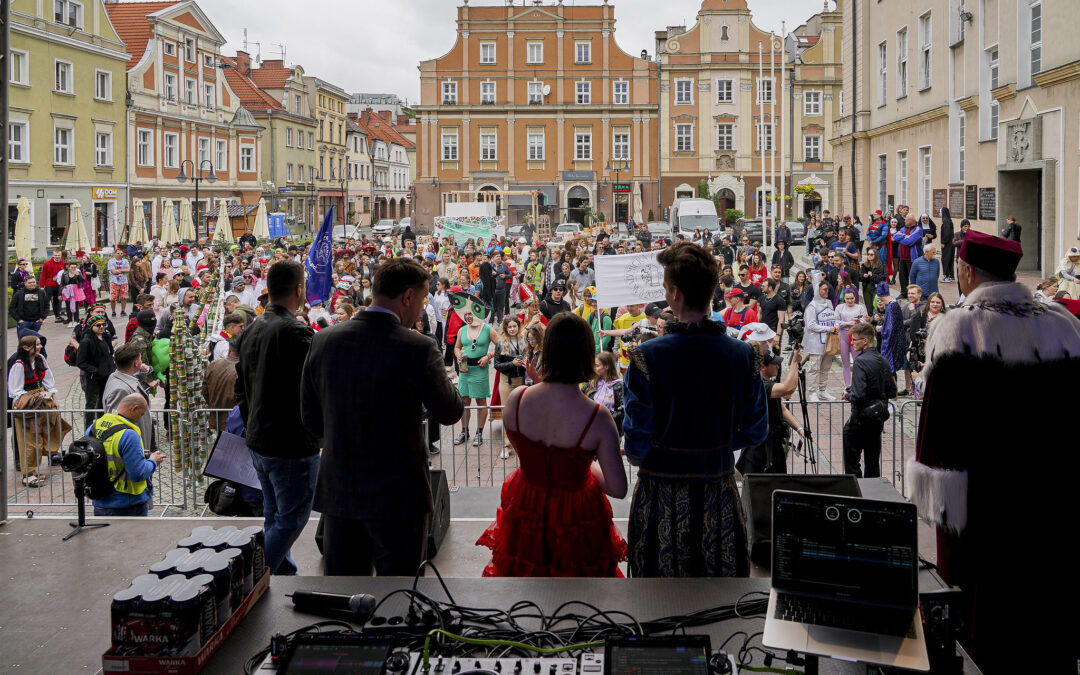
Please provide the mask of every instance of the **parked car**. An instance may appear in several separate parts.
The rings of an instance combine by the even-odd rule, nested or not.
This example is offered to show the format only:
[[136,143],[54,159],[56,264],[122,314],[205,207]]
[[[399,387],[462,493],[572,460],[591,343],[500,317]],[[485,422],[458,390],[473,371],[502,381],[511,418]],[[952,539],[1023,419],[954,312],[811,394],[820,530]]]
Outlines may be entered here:
[[381,219],[373,226],[372,230],[373,234],[380,235],[391,235],[395,226],[395,221],[391,219]]
[[400,220],[397,224],[402,233],[406,227],[409,226],[411,227],[411,217],[405,217]]
[[792,234],[792,244],[800,244],[805,243],[805,226],[802,222],[795,220],[784,221],[784,222],[790,230]]
[[561,237],[563,241],[575,235],[583,233],[583,228],[581,224],[572,222],[559,223],[554,232],[556,236]]
[[656,242],[659,238],[663,238],[665,242],[669,244],[674,241],[673,237],[671,223],[662,221],[647,223],[652,242]]
[[360,225],[335,225],[332,230],[332,241],[335,243],[344,243],[348,238],[359,239],[361,238]]

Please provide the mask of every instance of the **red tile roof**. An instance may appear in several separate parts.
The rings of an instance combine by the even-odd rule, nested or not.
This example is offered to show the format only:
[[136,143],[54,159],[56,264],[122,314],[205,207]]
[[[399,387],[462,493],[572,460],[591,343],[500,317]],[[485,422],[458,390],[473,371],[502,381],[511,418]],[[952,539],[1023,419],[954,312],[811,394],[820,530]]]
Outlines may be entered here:
[[131,68],[143,57],[148,43],[152,36],[150,24],[146,17],[151,14],[180,3],[175,0],[153,2],[105,2],[104,6],[114,27],[122,41],[126,44],[128,52],[131,56],[126,65],[127,70]]
[[284,67],[268,67],[265,60],[260,68],[250,70],[250,77],[257,86],[265,88],[280,88],[284,87],[285,83],[292,75],[292,70]]
[[236,61],[234,57],[220,56],[221,61],[228,66],[222,70],[229,85],[237,96],[242,107],[248,110],[263,110],[270,109],[279,110],[283,109],[280,102],[257,86],[250,77],[242,75],[236,67]]
[[371,139],[378,139],[388,143],[395,143],[402,146],[406,149],[415,149],[415,144],[403,136],[389,122],[370,110],[365,110],[357,117],[353,118],[361,128],[367,131]]

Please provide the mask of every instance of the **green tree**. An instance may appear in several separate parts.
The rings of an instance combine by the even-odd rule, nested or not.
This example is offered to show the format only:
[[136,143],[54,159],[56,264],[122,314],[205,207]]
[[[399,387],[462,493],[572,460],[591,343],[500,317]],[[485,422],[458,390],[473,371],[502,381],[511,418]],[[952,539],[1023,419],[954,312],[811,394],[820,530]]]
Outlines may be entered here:
[[650,222],[654,222],[655,220],[654,211],[650,209],[648,212],[647,217],[647,221]]
[[725,222],[729,224],[733,224],[743,217],[744,215],[743,211],[736,209],[727,209],[724,214]]
[[710,198],[708,182],[703,179],[699,181],[697,187],[698,197],[704,199]]

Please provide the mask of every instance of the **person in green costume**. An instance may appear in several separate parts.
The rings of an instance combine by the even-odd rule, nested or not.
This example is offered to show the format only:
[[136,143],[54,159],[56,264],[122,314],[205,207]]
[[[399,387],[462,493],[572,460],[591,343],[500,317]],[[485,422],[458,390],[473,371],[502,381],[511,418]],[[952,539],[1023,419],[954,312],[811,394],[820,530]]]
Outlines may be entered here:
[[[468,438],[468,428],[470,417],[469,405],[486,406],[491,392],[489,363],[493,357],[499,335],[486,320],[491,310],[478,296],[465,293],[450,293],[451,306],[464,323],[461,327],[454,347],[455,355],[459,363],[458,389],[466,407],[463,418],[463,428],[454,441],[455,445],[465,443]],[[483,441],[482,433],[488,417],[488,410],[480,409],[477,415],[477,428],[473,441],[473,446],[480,446]]]

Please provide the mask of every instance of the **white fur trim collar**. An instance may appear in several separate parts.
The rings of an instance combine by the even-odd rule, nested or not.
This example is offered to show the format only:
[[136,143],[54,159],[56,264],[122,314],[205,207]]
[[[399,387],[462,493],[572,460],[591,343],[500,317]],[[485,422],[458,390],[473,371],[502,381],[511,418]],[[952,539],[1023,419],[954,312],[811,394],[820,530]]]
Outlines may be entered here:
[[958,533],[962,532],[966,524],[968,505],[967,501],[968,475],[967,471],[948,470],[931,467],[909,458],[906,464],[907,478],[911,500],[917,507],[924,520],[940,528]]
[[927,359],[922,375],[927,378],[935,361],[948,354],[966,353],[979,357],[995,358],[1012,365],[1031,364],[1067,358],[1080,358],[1080,323],[1059,304],[1045,305],[1036,301],[1026,288],[1015,282],[994,282],[982,284],[968,295],[963,306],[949,311],[931,323],[926,351]]

